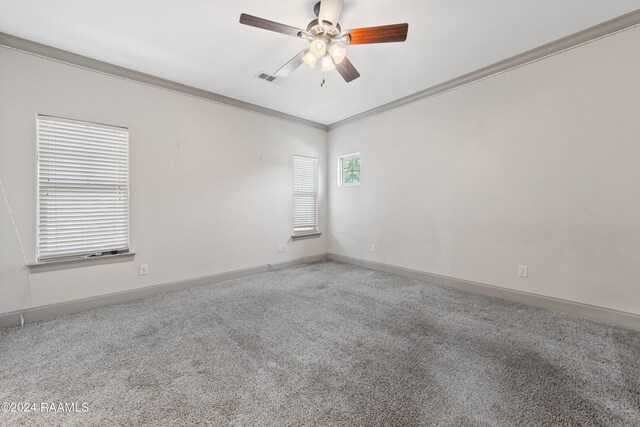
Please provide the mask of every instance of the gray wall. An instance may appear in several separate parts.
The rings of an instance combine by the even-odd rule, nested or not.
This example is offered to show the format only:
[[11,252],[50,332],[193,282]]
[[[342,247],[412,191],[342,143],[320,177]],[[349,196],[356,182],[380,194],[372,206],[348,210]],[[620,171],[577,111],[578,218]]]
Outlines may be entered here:
[[[640,49],[640,28],[636,28],[427,100],[423,100],[329,132],[330,252],[472,281],[640,314],[640,194]],[[359,151],[363,154],[361,187],[336,187],[337,156]],[[518,278],[517,265],[529,265],[529,279]],[[371,243],[377,245],[375,253],[370,252]]]
[[[640,29],[633,29],[460,89],[390,111],[329,132],[295,124],[0,48],[0,178],[18,230],[17,236],[5,200],[0,198],[0,313],[68,301],[330,252],[457,278],[640,314],[638,247],[640,243],[640,199],[637,188],[640,181],[640,88]],[[41,113],[124,126],[131,130],[131,246],[138,254],[135,261],[29,274],[24,264],[35,260],[36,187],[35,115]],[[296,153],[320,157],[321,238],[291,242],[292,214],[292,155]],[[358,187],[336,187],[336,156],[358,151],[363,155],[363,184]],[[529,265],[529,279],[517,278],[517,265]],[[151,275],[138,276],[138,265],[149,263]],[[287,253],[277,254],[277,244],[287,243]]]
[[[0,197],[0,313],[62,302],[165,283],[327,253],[326,175],[326,132],[316,129],[81,69],[0,47],[0,177],[22,241],[27,262],[34,262],[36,254],[36,165],[35,116],[39,113],[129,127],[130,131],[131,247],[137,254],[134,261],[30,274],[31,290],[29,303],[27,271],[5,201]],[[320,228],[324,233],[321,238],[292,242],[292,154],[315,156],[320,159]],[[138,266],[149,263],[150,275],[138,276]],[[277,254],[277,246],[284,243],[288,245],[285,253]]]

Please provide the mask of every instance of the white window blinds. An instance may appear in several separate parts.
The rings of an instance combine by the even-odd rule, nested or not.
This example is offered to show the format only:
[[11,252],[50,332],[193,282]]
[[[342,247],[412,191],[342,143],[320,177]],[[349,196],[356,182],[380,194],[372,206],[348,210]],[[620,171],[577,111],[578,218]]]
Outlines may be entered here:
[[318,230],[317,223],[317,202],[318,180],[318,162],[316,158],[300,156],[294,156],[293,162],[294,166],[294,234],[302,234],[315,232]]
[[38,133],[38,260],[93,255],[128,251],[129,241],[128,148],[128,129],[38,115],[37,121]]

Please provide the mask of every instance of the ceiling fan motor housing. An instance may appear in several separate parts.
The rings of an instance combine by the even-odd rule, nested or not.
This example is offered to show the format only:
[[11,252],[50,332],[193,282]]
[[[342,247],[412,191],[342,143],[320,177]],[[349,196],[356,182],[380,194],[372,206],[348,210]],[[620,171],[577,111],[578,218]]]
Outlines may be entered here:
[[341,33],[341,28],[339,24],[334,25],[336,26],[325,25],[321,25],[317,19],[312,21],[311,21],[307,27],[307,33],[313,38],[319,35],[324,34],[331,39],[335,39],[340,37]]

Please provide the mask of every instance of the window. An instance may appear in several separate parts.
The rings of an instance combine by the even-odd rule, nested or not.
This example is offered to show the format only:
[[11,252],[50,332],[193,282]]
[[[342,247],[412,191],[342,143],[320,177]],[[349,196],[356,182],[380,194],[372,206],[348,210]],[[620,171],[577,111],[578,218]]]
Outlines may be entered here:
[[295,155],[293,159],[294,179],[294,235],[315,233],[318,231],[317,220],[317,202],[318,180],[318,161],[316,158],[300,156]]
[[339,186],[359,185],[361,180],[361,157],[359,152],[354,154],[339,157],[338,169],[339,175],[338,180]]
[[128,150],[128,129],[38,115],[37,121],[38,147],[38,260],[44,260],[112,254],[128,251],[129,239]]

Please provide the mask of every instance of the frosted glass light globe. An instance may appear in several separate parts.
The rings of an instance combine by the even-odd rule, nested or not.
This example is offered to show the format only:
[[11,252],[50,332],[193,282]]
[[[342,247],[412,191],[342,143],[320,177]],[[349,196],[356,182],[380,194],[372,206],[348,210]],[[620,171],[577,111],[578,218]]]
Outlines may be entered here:
[[316,63],[318,59],[315,55],[308,50],[304,53],[303,57],[303,61],[311,68],[315,68]]
[[316,38],[311,42],[310,47],[310,52],[317,58],[321,58],[326,54],[327,48],[326,42],[324,40],[320,38]]
[[323,56],[322,59],[322,71],[325,72],[335,69],[335,65],[333,60],[331,56],[327,54],[328,55]]
[[329,49],[329,53],[333,59],[334,63],[337,64],[341,63],[345,58],[346,56],[346,49],[337,45],[332,45]]

